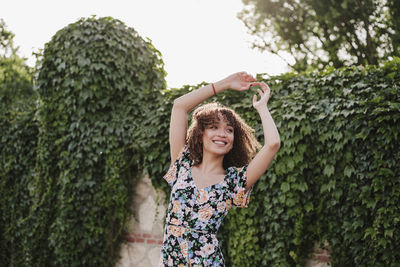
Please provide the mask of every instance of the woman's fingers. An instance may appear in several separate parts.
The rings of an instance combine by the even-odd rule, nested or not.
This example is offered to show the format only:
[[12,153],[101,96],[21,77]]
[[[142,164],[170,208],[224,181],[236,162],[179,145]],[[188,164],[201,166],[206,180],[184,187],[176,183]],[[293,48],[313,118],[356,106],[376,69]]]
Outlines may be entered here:
[[250,84],[244,83],[246,84],[242,84],[240,91],[245,91],[249,89],[250,88]]
[[261,88],[265,91],[270,88],[268,86],[266,83],[262,82],[256,82],[251,84],[253,85],[251,86],[257,85],[261,86]]
[[256,81],[257,81],[253,76],[245,72],[241,72],[240,75],[243,80],[247,82]]
[[267,83],[266,85],[263,81],[263,83],[260,83],[260,85],[265,92],[268,88]]
[[256,86],[258,85],[263,89],[257,88],[258,94],[260,95],[260,99],[258,101],[257,98],[257,94],[255,95],[253,95],[253,107],[257,109],[260,107],[261,107],[267,103],[269,99],[270,93],[270,89],[267,84],[266,84],[263,82],[255,82],[250,85],[251,86]]
[[268,85],[264,83],[265,87],[265,91],[270,91],[270,89]]
[[[263,94],[262,90],[258,89],[257,90],[260,96],[260,102],[261,100],[264,96],[264,92]],[[258,102],[257,99],[257,95],[253,95],[253,103]]]
[[252,82],[257,80],[252,76],[251,75],[246,73],[247,72],[238,72],[236,73],[231,75],[226,78],[227,80],[230,84],[230,88],[234,90],[240,91],[244,91],[249,89],[251,85],[251,81]]
[[[263,88],[263,93],[262,95],[266,94],[269,95],[270,93],[270,89],[268,85],[265,83],[263,82],[259,83],[261,82],[255,82],[257,83],[252,83],[251,86],[257,85],[261,86],[262,90]],[[261,89],[256,89],[259,90]],[[260,91],[259,92],[260,94]]]
[[257,101],[257,95],[253,95],[253,106]]
[[247,80],[249,82],[257,81],[252,75],[248,75]]

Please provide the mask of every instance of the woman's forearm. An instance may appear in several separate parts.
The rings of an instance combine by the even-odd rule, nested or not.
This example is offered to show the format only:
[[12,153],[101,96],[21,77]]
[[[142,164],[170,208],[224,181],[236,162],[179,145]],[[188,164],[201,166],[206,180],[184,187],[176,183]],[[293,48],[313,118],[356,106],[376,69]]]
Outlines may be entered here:
[[[174,107],[176,108],[180,108],[186,111],[186,112],[190,112],[193,109],[198,105],[209,98],[214,95],[214,91],[211,84],[209,84],[184,95],[174,100]],[[215,90],[217,94],[229,88],[229,86],[228,81],[227,83],[225,79],[214,83]]]
[[262,123],[263,130],[264,134],[264,147],[270,148],[274,148],[279,149],[280,145],[280,136],[274,121],[269,111],[267,106],[263,107],[258,109],[258,110]]

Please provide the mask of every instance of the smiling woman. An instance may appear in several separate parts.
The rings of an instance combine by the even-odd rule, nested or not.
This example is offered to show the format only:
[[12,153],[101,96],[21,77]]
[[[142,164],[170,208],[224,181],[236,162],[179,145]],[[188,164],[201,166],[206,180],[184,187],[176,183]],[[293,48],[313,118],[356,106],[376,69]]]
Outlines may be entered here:
[[[269,87],[264,83],[259,83],[250,75],[244,72],[233,74],[214,84],[208,85],[182,96],[175,100],[171,115],[170,132],[170,148],[172,164],[164,178],[172,188],[166,221],[160,262],[160,266],[225,266],[224,259],[216,237],[218,229],[229,210],[232,206],[243,207],[248,206],[253,186],[269,166],[278,150],[280,145],[279,134],[267,107],[270,93]],[[217,103],[207,104],[196,109],[193,114],[192,124],[187,132],[187,116],[192,109],[208,98],[229,88],[238,91],[248,90],[252,85],[260,85],[263,90],[258,89],[260,100],[254,95],[253,105],[260,115],[263,125],[265,144],[256,155],[256,152],[260,145],[255,138],[252,129],[232,110]]]

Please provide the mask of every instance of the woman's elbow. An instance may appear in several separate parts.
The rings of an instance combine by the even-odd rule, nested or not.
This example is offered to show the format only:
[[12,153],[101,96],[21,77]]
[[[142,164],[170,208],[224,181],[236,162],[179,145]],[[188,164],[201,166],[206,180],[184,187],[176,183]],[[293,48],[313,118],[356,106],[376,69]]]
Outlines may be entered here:
[[187,111],[188,108],[187,107],[181,97],[177,98],[173,101],[173,109],[179,109]]
[[279,149],[281,144],[280,139],[276,139],[278,140],[271,140],[271,142],[268,142],[266,145],[268,149],[269,150],[277,152]]
[[181,102],[179,98],[175,98],[177,99],[174,99],[173,104],[173,108],[176,108],[180,106],[181,104]]

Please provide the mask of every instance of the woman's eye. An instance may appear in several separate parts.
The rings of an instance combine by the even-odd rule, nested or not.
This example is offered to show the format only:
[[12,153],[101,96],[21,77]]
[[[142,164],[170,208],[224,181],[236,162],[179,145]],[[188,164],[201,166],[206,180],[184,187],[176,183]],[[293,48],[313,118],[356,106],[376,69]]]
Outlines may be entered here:
[[233,129],[228,129],[226,130],[230,133],[233,133]]

